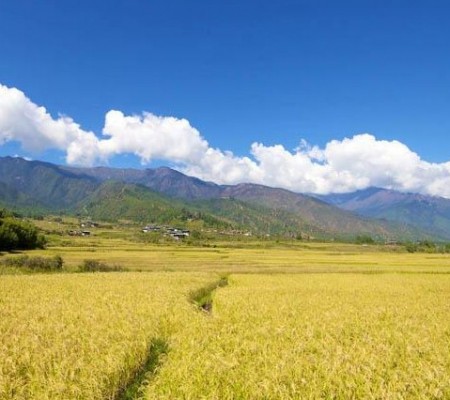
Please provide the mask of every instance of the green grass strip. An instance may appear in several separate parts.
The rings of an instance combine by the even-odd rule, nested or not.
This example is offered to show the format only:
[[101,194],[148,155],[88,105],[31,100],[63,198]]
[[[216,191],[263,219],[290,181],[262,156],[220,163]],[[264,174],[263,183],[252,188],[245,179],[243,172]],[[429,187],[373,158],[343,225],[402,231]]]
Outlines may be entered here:
[[115,400],[132,400],[138,398],[145,383],[150,380],[153,375],[157,372],[157,368],[161,365],[161,357],[169,352],[169,347],[167,341],[162,338],[154,338],[150,343],[146,358],[141,366],[134,373],[129,381],[119,392],[115,397]]
[[212,301],[213,294],[216,289],[220,287],[224,287],[228,285],[228,276],[222,276],[219,280],[190,293],[190,301],[198,307],[199,309],[210,313],[212,310],[212,305],[213,299]]

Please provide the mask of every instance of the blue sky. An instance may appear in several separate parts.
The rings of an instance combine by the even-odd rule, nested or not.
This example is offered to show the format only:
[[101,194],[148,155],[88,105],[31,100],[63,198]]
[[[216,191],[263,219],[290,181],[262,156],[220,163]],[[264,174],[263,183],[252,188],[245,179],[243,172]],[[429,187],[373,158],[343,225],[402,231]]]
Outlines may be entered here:
[[[35,105],[44,106],[56,120],[59,113],[70,116],[85,130],[100,136],[108,110],[119,110],[125,115],[139,114],[145,111],[161,116],[185,118],[213,148],[232,151],[236,156],[248,156],[252,143],[257,142],[267,146],[280,145],[292,152],[303,138],[322,149],[332,140],[342,140],[367,131],[379,140],[399,141],[428,162],[444,162],[449,160],[447,140],[450,132],[450,54],[448,50],[450,38],[450,3],[443,1],[210,1],[106,1],[7,0],[0,3],[0,84],[21,90]],[[138,157],[121,152],[108,158],[111,165],[140,165]],[[0,146],[0,155],[15,152],[28,154],[11,141]],[[65,152],[46,149],[35,157],[55,161]],[[159,164],[153,157],[148,165]]]

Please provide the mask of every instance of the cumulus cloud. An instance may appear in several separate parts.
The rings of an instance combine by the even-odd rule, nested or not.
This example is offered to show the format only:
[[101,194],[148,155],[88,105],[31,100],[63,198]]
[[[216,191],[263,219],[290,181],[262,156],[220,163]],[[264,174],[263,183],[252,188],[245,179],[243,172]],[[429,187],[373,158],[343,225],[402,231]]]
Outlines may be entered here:
[[120,111],[111,110],[106,115],[103,135],[109,138],[99,141],[99,150],[103,156],[108,157],[113,154],[132,153],[138,156],[144,164],[154,159],[161,159],[170,160],[177,163],[193,163],[204,155],[208,149],[208,144],[196,129],[191,126],[187,120],[170,117],[159,117],[149,113],[145,113],[141,116],[126,116]]
[[60,116],[55,120],[44,107],[38,106],[25,96],[23,92],[15,88],[9,88],[0,84],[0,145],[9,141],[19,141],[25,150],[32,152],[38,152],[51,148],[67,151],[67,162],[72,163],[77,162],[85,164],[93,163],[98,152],[97,146],[97,139],[94,133],[82,130],[80,126],[69,117]]
[[347,192],[374,186],[441,196],[450,198],[450,163],[431,163],[423,160],[400,141],[379,140],[371,134],[360,134],[340,140],[332,140],[323,147],[312,146],[302,139],[296,149],[290,150],[281,145],[267,146],[261,143],[253,143],[248,156],[236,156],[231,152],[213,148],[186,119],[156,116],[149,113],[128,116],[117,110],[111,110],[106,114],[104,128],[100,137],[89,131],[84,130],[68,116],[52,117],[45,108],[35,104],[19,90],[0,85],[0,145],[10,141],[20,142],[24,149],[33,153],[48,149],[57,149],[66,152],[66,163],[76,165],[90,165],[107,162],[110,157],[120,154],[135,154],[144,165],[156,159],[167,161],[183,172],[204,179],[227,184],[250,182],[285,188],[293,191],[324,194],[332,192]]

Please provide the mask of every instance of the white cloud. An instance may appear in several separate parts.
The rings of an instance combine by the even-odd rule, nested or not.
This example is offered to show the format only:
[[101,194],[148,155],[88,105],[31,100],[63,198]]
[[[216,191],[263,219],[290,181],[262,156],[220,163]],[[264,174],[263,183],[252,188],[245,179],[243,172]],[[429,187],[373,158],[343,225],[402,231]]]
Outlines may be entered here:
[[300,192],[322,193],[351,191],[372,186],[450,197],[450,162],[437,164],[424,161],[404,144],[397,141],[378,140],[371,134],[361,134],[341,140],[332,140],[323,148],[312,146],[302,139],[297,148],[291,151],[280,145],[266,146],[261,143],[252,143],[249,156],[239,157],[228,151],[212,148],[196,129],[186,120],[172,117],[160,117],[149,113],[127,116],[120,111],[112,110],[106,114],[102,137],[98,137],[92,132],[84,130],[69,117],[61,116],[55,119],[42,107],[37,106],[19,90],[0,85],[0,145],[9,141],[18,141],[26,151],[37,152],[48,149],[65,150],[67,164],[88,165],[105,162],[112,156],[125,153],[137,155],[144,165],[155,159],[164,160],[176,165],[183,172],[204,179],[227,184],[251,182],[284,188]]
[[159,117],[146,112],[141,116],[126,116],[120,111],[111,110],[106,115],[103,135],[110,138],[99,141],[100,153],[107,158],[113,154],[130,153],[136,154],[141,159],[143,163],[147,163],[153,159],[161,159],[170,160],[177,163],[192,163],[201,158],[208,148],[208,144],[196,129],[191,126],[187,120],[170,117]]
[[51,148],[67,151],[67,159],[68,163],[78,162],[88,164],[93,162],[98,151],[95,147],[97,143],[97,139],[94,133],[85,131],[69,117],[61,116],[55,120],[43,107],[39,107],[26,97],[24,93],[15,88],[9,88],[0,84],[0,145],[9,141],[19,141],[25,150],[32,152],[38,152]]

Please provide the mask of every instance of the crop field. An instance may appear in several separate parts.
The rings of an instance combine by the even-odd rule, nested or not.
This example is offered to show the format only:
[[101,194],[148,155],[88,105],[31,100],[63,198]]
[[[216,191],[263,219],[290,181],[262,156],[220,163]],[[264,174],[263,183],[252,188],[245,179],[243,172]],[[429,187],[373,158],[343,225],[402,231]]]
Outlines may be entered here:
[[177,344],[160,373],[147,389],[147,399],[202,399],[334,399],[368,398],[379,399],[450,399],[450,276],[425,275],[303,274],[298,275],[238,275],[230,277],[230,285],[217,291],[214,301],[214,312],[211,318],[195,319],[177,338]]
[[0,284],[0,399],[115,399],[129,385],[140,366],[144,363],[153,342],[166,343],[170,334],[183,327],[177,318],[194,310],[187,300],[188,292],[211,281],[213,277],[206,274],[140,274],[132,273],[112,274],[64,274],[25,276],[1,276]]
[[139,227],[94,228],[90,237],[70,237],[63,233],[76,228],[76,219],[65,218],[63,224],[46,220],[35,222],[45,231],[59,233],[49,235],[50,243],[47,250],[38,250],[28,253],[43,256],[59,255],[63,257],[67,269],[75,269],[86,259],[93,259],[122,266],[130,270],[147,271],[202,271],[224,273],[275,273],[324,272],[450,272],[450,254],[428,253],[407,253],[402,246],[364,246],[355,244],[290,241],[263,240],[256,238],[245,239],[239,238],[226,239],[215,238],[211,241],[191,245],[181,242],[153,244],[145,241],[148,236],[139,234]]
[[119,265],[131,270],[144,271],[185,271],[196,272],[200,271],[224,273],[280,273],[315,272],[431,272],[450,273],[450,254],[436,254],[418,253],[412,254],[396,249],[385,249],[381,246],[371,246],[365,247],[353,244],[313,243],[290,242],[278,244],[274,243],[254,242],[241,244],[219,243],[213,246],[204,247],[181,244],[167,244],[159,245],[131,242],[120,239],[112,240],[93,238],[84,238],[73,241],[77,246],[63,245],[52,246],[45,250],[32,250],[28,254],[41,256],[62,255],[68,269],[74,269],[86,259],[93,259]]
[[[215,247],[142,244],[120,239],[75,239],[72,246],[56,242],[46,250],[28,251],[29,255],[48,256],[61,255],[69,272],[0,276],[0,399],[113,399],[357,399],[450,399],[450,258],[444,254],[411,254],[378,246],[308,243],[256,243],[238,244],[220,243]],[[86,258],[121,264],[131,271],[102,273],[69,273]],[[219,288],[216,283],[225,273],[229,285]],[[202,309],[199,297],[213,303]]]

